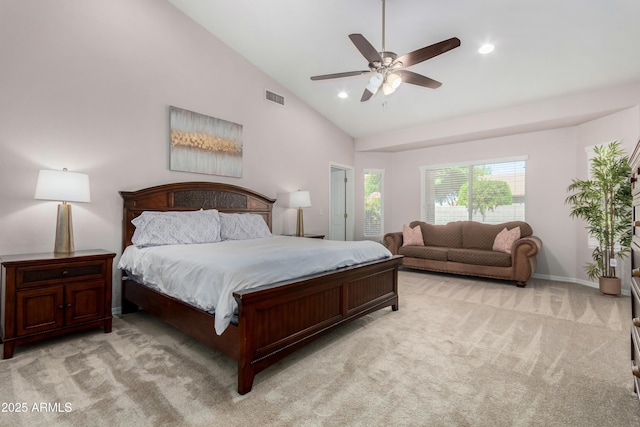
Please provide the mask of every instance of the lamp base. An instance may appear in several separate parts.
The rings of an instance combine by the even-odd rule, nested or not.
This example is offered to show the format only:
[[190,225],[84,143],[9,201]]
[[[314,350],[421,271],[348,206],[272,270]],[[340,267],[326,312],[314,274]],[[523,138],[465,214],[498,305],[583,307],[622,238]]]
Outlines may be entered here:
[[75,252],[74,245],[74,240],[72,222],[72,217],[71,204],[63,203],[58,205],[57,219],[56,234],[54,248],[54,254],[69,254]]
[[302,208],[298,207],[297,215],[296,236],[300,237],[304,236],[303,214]]

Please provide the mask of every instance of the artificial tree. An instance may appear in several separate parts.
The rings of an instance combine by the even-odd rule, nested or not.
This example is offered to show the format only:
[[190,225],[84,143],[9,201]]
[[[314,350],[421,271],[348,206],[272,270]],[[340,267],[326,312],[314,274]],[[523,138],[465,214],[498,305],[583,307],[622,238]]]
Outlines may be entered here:
[[594,147],[595,157],[591,159],[590,176],[588,180],[573,179],[566,191],[573,193],[566,198],[566,202],[571,208],[570,216],[586,221],[588,233],[598,242],[592,254],[593,263],[587,263],[585,269],[588,277],[593,280],[598,277],[602,293],[620,294],[620,280],[616,273],[617,260],[628,256],[632,236],[631,231],[631,215],[632,195],[629,183],[630,169],[628,159],[618,140],[605,145]]

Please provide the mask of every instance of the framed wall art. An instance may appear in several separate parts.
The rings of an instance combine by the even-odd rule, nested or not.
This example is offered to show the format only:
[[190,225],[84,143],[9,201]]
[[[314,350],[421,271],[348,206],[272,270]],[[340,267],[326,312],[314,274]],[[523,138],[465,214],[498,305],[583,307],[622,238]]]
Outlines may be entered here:
[[243,125],[175,107],[170,105],[170,170],[236,177],[242,177],[243,133]]

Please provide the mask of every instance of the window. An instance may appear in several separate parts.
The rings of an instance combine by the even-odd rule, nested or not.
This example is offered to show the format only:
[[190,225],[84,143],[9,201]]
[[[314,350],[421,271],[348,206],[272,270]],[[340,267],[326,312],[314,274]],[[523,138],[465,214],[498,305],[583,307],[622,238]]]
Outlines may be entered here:
[[525,220],[525,183],[526,157],[492,160],[479,163],[471,163],[421,167],[422,193],[422,220],[432,224],[445,224],[452,221],[467,220],[496,224],[508,221]]
[[364,169],[364,237],[378,237],[383,235],[383,184],[384,170],[372,169]]

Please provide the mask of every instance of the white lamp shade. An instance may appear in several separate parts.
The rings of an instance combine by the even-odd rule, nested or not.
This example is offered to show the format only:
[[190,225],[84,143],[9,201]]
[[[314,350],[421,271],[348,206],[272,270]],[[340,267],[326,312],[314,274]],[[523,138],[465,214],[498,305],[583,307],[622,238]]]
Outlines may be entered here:
[[387,82],[385,82],[382,87],[384,95],[389,95],[395,92],[396,89]]
[[370,85],[373,87],[378,88],[382,85],[383,81],[383,77],[382,74],[378,73],[376,73],[371,77],[370,81]]
[[393,73],[388,75],[386,81],[393,89],[397,89],[400,85],[402,82],[402,78],[398,75]]
[[374,86],[370,84],[366,86],[366,89],[374,95],[376,94],[378,90],[378,86]]
[[307,191],[297,191],[289,194],[289,208],[296,208],[309,207],[311,206],[310,197],[310,193]]
[[42,200],[51,200],[67,202],[90,202],[90,188],[88,175],[80,173],[75,173],[67,171],[47,170],[40,170],[39,174],[34,198]]

